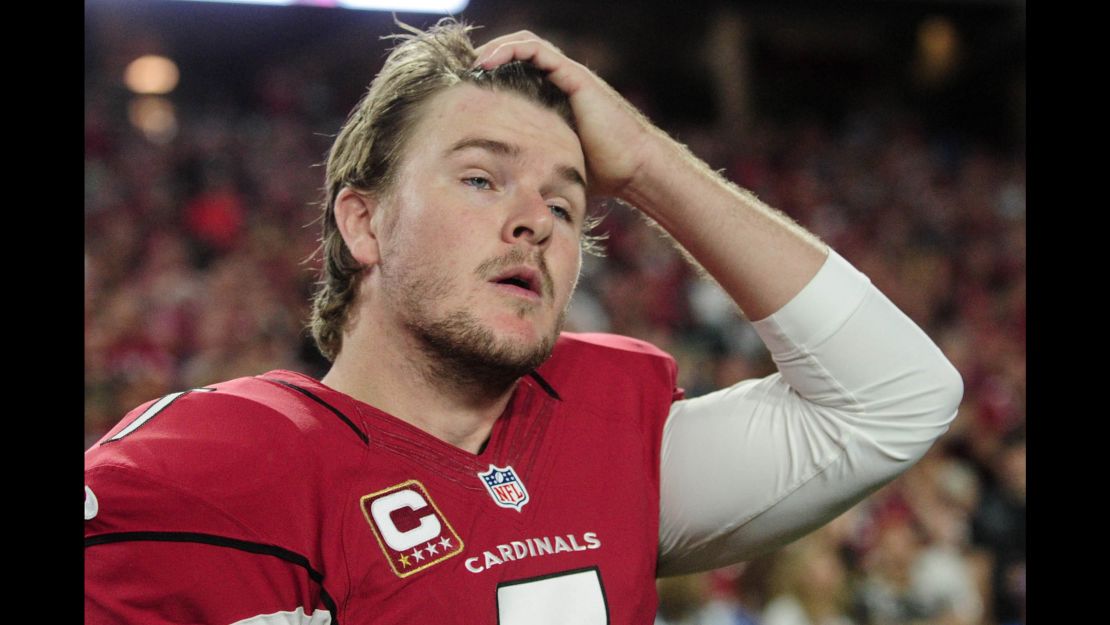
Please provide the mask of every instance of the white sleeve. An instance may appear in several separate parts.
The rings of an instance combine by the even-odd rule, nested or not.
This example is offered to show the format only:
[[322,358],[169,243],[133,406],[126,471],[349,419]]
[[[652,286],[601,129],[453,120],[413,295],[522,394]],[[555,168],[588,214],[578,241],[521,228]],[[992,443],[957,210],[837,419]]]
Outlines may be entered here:
[[708,395],[674,403],[664,429],[661,456],[661,509],[659,575],[673,575],[712,569],[749,558],[781,546],[821,526],[903,472],[922,456],[953,420],[963,392],[961,377],[935,344],[860,273],[833,250],[812,281],[780,311],[752,324],[772,354],[780,372],[762,379],[748,380]]

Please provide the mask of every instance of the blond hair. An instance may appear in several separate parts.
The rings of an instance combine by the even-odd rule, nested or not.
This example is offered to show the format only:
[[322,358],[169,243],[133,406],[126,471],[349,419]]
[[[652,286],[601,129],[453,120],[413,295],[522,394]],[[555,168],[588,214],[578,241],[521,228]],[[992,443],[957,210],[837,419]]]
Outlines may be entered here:
[[[379,197],[387,193],[395,182],[398,167],[424,104],[444,90],[463,82],[485,88],[513,92],[555,112],[576,131],[575,121],[567,96],[545,78],[545,73],[529,63],[513,62],[488,70],[471,68],[477,55],[468,33],[474,28],[451,18],[443,18],[425,32],[397,22],[408,33],[389,36],[401,42],[389,54],[382,69],[341,129],[332,146],[327,160],[320,252],[322,259],[321,277],[314,297],[309,327],[320,352],[332,362],[341,350],[342,338],[357,291],[358,278],[365,268],[352,256],[339,231],[334,212],[336,198],[342,188],[347,187]],[[583,246],[586,251],[596,252],[598,237],[583,234]],[[584,233],[595,224],[592,220],[584,229]]]

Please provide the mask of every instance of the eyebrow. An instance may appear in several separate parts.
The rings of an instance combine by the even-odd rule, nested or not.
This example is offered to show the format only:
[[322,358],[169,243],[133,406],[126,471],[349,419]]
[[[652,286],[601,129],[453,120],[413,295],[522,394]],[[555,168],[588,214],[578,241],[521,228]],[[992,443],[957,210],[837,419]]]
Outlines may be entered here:
[[[520,156],[521,150],[519,146],[492,139],[477,137],[466,137],[456,142],[445,151],[445,155],[450,155],[456,152],[472,148],[482,149],[497,155],[516,158]],[[569,165],[561,165],[556,167],[556,174],[566,182],[579,185],[585,190],[587,186],[584,177],[578,169]]]

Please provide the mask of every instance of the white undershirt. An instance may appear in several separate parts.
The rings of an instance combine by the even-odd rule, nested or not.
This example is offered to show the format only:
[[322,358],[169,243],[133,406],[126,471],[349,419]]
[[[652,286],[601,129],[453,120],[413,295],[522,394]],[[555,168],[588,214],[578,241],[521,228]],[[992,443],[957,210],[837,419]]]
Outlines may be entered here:
[[773,356],[780,372],[762,379],[748,380],[708,395],[674,403],[663,432],[661,478],[660,575],[672,575],[711,569],[750,558],[781,546],[830,521],[918,461],[954,419],[962,394],[962,378],[931,340],[860,273],[833,250],[812,281],[779,312],[752,324]]

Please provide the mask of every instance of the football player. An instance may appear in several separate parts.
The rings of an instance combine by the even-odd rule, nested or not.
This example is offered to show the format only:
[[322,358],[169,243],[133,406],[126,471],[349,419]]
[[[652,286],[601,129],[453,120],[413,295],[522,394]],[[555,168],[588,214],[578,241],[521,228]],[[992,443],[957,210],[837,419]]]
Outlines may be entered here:
[[[931,340],[841,256],[780,213],[721,177],[644,117],[595,74],[531,32],[514,32],[473,48],[465,26],[448,19],[429,30],[404,36],[334,142],[327,164],[323,228],[324,268],[311,322],[315,338],[333,366],[320,381],[292,371],[275,371],[174,393],[138,406],[86,453],[86,615],[88,623],[326,624],[351,623],[650,624],[656,612],[655,577],[708,570],[776,548],[822,525],[911,466],[948,427],[962,395],[961,378]],[[618,197],[659,223],[736,300],[772,353],[779,372],[687,401],[676,387],[676,361],[648,343],[619,336],[561,332],[588,238],[587,198]]]

